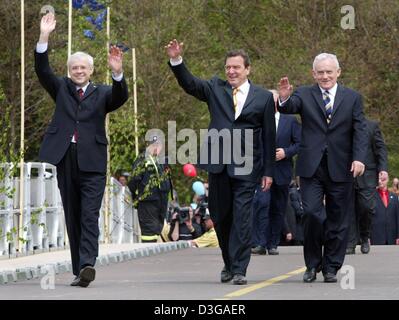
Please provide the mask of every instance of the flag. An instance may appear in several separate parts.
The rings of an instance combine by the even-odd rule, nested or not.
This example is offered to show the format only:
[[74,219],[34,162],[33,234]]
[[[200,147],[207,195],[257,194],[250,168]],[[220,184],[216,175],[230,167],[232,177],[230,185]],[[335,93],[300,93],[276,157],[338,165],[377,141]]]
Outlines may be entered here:
[[93,0],[86,0],[86,2],[90,8],[90,10],[95,11],[105,9],[105,6],[102,4],[97,3],[97,1]]
[[77,9],[81,9],[83,6],[85,2],[85,0],[72,0],[72,4],[73,8]]
[[92,40],[96,37],[95,36],[93,32],[93,31],[87,29],[86,28],[83,32],[86,37]]

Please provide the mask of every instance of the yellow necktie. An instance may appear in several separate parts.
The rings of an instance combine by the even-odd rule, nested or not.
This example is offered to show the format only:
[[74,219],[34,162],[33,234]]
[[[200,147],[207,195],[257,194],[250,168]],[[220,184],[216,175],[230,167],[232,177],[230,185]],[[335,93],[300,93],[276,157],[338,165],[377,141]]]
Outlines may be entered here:
[[236,109],[238,104],[237,97],[237,93],[239,89],[238,88],[234,88],[232,93],[233,97],[233,102],[234,110],[236,113]]

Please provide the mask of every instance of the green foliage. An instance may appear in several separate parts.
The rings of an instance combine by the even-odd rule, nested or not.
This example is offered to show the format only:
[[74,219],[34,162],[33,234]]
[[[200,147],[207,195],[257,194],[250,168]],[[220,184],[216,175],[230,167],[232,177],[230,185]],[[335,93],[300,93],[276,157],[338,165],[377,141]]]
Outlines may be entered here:
[[[167,133],[167,121],[176,121],[178,131],[182,128],[193,128],[197,132],[202,128],[207,128],[209,121],[207,106],[187,94],[179,87],[167,65],[167,59],[164,48],[168,41],[174,38],[184,42],[184,59],[193,74],[206,80],[215,75],[223,76],[224,53],[229,49],[241,47],[248,51],[252,62],[250,80],[267,88],[274,88],[282,75],[288,75],[295,87],[313,83],[311,67],[314,56],[321,52],[333,52],[337,54],[342,70],[341,83],[361,92],[364,98],[365,110],[369,117],[379,121],[389,150],[390,176],[399,176],[398,156],[399,152],[398,133],[399,112],[396,104],[399,99],[397,84],[399,80],[398,47],[399,6],[395,0],[377,1],[373,0],[353,1],[349,3],[355,8],[356,26],[354,30],[343,30],[340,26],[342,1],[306,0],[179,0],[169,1],[147,0],[114,0],[105,2],[111,7],[111,42],[122,42],[131,48],[136,48],[137,68],[137,96],[140,146],[144,146],[143,137],[147,129],[159,128]],[[13,1],[1,1],[0,6],[0,18],[3,22],[0,28],[4,50],[0,51],[0,66],[7,71],[0,74],[0,147],[7,153],[12,150],[18,155],[19,146],[20,112],[19,81],[20,77],[19,52],[19,17]],[[33,70],[33,52],[39,33],[39,11],[42,5],[36,1],[25,1],[26,23],[26,142],[26,157],[27,161],[36,160],[41,139],[54,111],[54,103],[40,86]],[[135,157],[135,135],[134,131],[132,62],[131,51],[124,54],[124,73],[129,85],[130,99],[122,108],[110,115],[109,130],[112,174],[119,169],[129,170]],[[84,17],[90,13],[87,9],[73,11],[73,51],[80,50],[89,52],[95,59],[94,81],[102,83],[109,79],[108,71],[105,29],[95,32],[96,40],[91,40],[83,36],[83,29],[93,29]],[[57,27],[50,39],[50,62],[56,74],[66,75],[67,39],[67,1],[56,1],[53,5],[56,10]],[[180,163],[172,168],[173,181],[182,202],[191,202],[191,185],[194,179],[184,177]],[[206,179],[206,174],[201,171],[199,179]]]
[[[167,170],[160,172],[156,171],[155,169],[151,169],[151,172],[153,172],[150,177],[148,182],[144,188],[143,192],[138,196],[138,191],[136,195],[132,195],[133,197],[133,206],[137,207],[139,202],[144,200],[151,195],[152,189],[156,188],[160,188],[162,183],[170,178],[170,172]],[[146,157],[145,157],[143,153],[136,158],[134,167],[131,175],[132,179],[141,176],[146,172],[149,172],[149,167],[152,168],[154,165],[153,161]]]

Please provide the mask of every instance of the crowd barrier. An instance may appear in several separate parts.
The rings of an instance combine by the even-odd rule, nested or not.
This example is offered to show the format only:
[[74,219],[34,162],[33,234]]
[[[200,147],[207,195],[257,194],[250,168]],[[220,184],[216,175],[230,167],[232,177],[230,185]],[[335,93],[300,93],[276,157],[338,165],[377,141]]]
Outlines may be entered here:
[[[24,186],[22,211],[20,207],[20,188],[19,165],[16,171],[12,174],[13,165],[8,163],[0,164],[1,169],[5,172],[5,177],[0,183],[0,187],[5,187],[8,191],[13,190],[12,195],[0,192],[0,255],[6,255],[15,256],[18,248],[18,233],[22,244],[21,249],[22,253],[28,254],[40,250],[48,250],[52,248],[65,249],[68,245],[62,202],[57,184],[56,167],[47,163],[24,162]],[[100,234],[100,243],[133,243],[140,242],[140,231],[137,212],[132,205],[130,191],[125,187],[121,185],[111,176],[109,190],[108,218],[106,223],[105,197],[104,196],[99,218]],[[21,211],[23,216],[21,227],[19,223]]]

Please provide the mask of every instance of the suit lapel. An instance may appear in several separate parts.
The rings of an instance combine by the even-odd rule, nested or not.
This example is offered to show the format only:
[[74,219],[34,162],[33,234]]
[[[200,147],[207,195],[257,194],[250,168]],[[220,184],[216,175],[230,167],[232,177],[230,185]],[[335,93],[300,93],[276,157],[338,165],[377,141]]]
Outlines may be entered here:
[[229,118],[232,122],[235,120],[234,105],[232,94],[232,88],[230,84],[226,81],[224,86],[224,90],[226,102],[227,110],[225,110],[225,112],[228,116]]
[[76,85],[71,81],[73,80],[68,79],[67,83],[68,91],[69,91],[71,96],[79,103],[80,99],[76,89]]
[[276,135],[276,139],[279,139],[280,136],[286,123],[287,122],[285,117],[280,112],[280,117],[279,119],[277,131]]
[[97,88],[97,86],[92,84],[92,83],[91,81],[86,89],[85,93],[82,99],[82,101],[84,100],[92,94]]
[[343,87],[339,85],[337,87],[336,95],[334,101],[332,116],[332,120],[338,108],[341,104],[343,100],[345,93],[345,91]]
[[256,91],[257,91],[256,87],[249,82],[250,85],[248,94],[246,99],[242,110],[244,110],[252,101],[255,97]]
[[321,91],[318,85],[317,84],[313,86],[311,90],[313,96],[320,108],[324,116],[325,116],[325,109],[323,100]]

